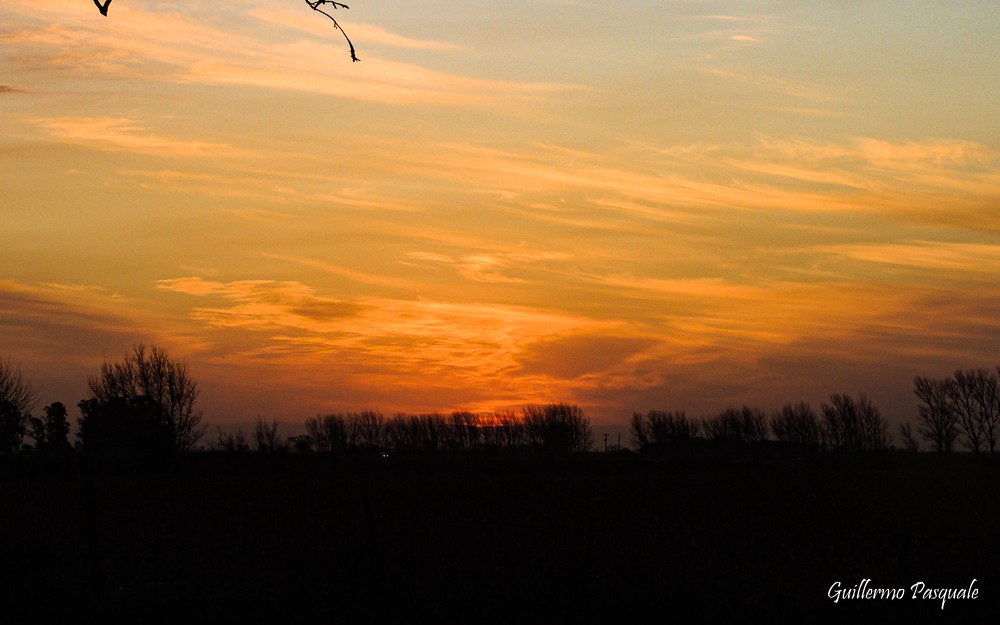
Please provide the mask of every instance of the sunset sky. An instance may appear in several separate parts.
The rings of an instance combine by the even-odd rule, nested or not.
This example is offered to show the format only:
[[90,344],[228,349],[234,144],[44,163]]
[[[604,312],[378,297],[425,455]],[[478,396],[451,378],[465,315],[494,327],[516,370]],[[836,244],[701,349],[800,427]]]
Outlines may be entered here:
[[0,348],[39,389],[39,406],[58,400],[73,406],[86,396],[86,376],[137,342],[156,343],[186,362],[201,385],[206,422],[223,423],[274,417],[291,423],[332,411],[498,410],[557,400],[578,403],[597,424],[624,423],[633,410],[684,409],[693,417],[748,403],[768,410],[802,400],[817,406],[831,393],[866,393],[892,422],[915,416],[912,376],[944,377],[958,367],[994,367],[1000,360],[1000,17],[996,1],[592,1],[357,0],[336,14],[362,60],[352,64],[343,35],[301,0],[169,1],[114,0],[105,18],[89,0],[0,0],[0,226]]

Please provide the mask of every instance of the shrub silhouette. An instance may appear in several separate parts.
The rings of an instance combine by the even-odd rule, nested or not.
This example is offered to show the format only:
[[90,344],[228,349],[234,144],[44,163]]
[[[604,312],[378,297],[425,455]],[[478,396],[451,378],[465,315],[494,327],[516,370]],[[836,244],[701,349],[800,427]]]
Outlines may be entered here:
[[250,448],[249,440],[245,432],[241,427],[237,428],[235,432],[225,432],[220,428],[216,426],[217,438],[215,445],[217,449],[231,453],[241,453],[248,452]]
[[176,451],[174,444],[174,435],[168,424],[163,420],[161,411],[153,400],[145,396],[136,396],[131,398],[115,397],[105,400],[93,398],[79,402],[78,407],[81,413],[78,436],[82,443],[84,452],[90,454],[125,456],[161,455]]

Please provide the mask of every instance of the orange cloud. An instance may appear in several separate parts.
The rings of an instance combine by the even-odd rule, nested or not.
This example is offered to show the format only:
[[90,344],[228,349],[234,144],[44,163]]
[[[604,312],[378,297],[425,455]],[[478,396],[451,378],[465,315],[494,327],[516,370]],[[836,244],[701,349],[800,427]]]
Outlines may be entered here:
[[[346,22],[352,15],[347,13],[344,17],[344,25],[353,40],[363,41],[366,47],[381,46],[414,50],[459,50],[460,46],[447,42],[416,39],[392,32],[378,25],[354,21]],[[326,19],[316,19],[316,15],[307,11],[275,8],[259,8],[248,11],[249,15],[267,24],[308,33],[320,37],[329,38],[331,25]]]
[[627,337],[603,335],[570,334],[572,335],[542,340],[526,344],[516,358],[519,368],[516,375],[541,376],[560,379],[574,379],[585,375],[598,376],[608,375],[638,354],[651,347],[659,341],[653,337]]
[[972,280],[985,276],[993,277],[1000,274],[1000,244],[972,243],[959,243],[928,241],[916,241],[903,243],[883,243],[829,246],[821,246],[813,250],[817,252],[842,255],[852,259],[881,264],[902,266],[925,270],[951,271],[951,275],[963,275]]
[[215,327],[244,328],[254,330],[267,330],[275,328],[292,328],[316,332],[322,332],[337,328],[341,319],[356,315],[359,311],[357,305],[334,299],[316,296],[314,289],[293,281],[278,282],[270,280],[245,280],[226,283],[206,280],[196,277],[187,277],[159,281],[158,288],[195,296],[217,296],[234,303],[228,306],[196,308],[191,315],[193,319]]
[[[305,9],[301,17],[268,9],[232,14],[227,5],[216,15],[198,16],[177,11],[161,12],[130,6],[117,7],[114,22],[96,22],[82,17],[66,26],[64,12],[28,5],[15,7],[24,26],[4,37],[5,44],[22,47],[32,66],[72,70],[76,76],[112,76],[117,80],[129,79],[219,85],[237,85],[325,94],[345,98],[405,105],[488,106],[502,101],[505,106],[531,107],[535,101],[576,87],[562,84],[490,80],[447,73],[412,64],[386,60],[371,52],[363,53],[365,72],[359,73],[352,63],[334,62],[348,54],[331,23],[319,32],[314,23],[306,27],[304,19],[314,17]],[[376,45],[428,49],[447,49],[445,44],[410,39],[374,25],[358,24],[358,32],[372,37]],[[296,28],[300,35],[291,37],[262,36],[247,24],[248,19],[260,23],[261,18]],[[222,19],[227,26],[215,26],[213,22]]]
[[55,138],[93,149],[134,152],[159,156],[180,157],[221,157],[239,155],[241,152],[223,143],[175,139],[147,132],[144,128],[131,119],[110,117],[59,117],[35,119],[35,123],[46,130]]

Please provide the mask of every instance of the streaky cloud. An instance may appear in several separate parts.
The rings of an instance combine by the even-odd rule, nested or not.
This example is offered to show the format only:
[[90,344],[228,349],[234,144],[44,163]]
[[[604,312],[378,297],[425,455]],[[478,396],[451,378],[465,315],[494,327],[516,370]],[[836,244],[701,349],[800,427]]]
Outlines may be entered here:
[[132,152],[171,157],[213,157],[245,155],[247,153],[220,142],[177,139],[149,132],[132,118],[102,116],[98,117],[69,117],[37,118],[35,123],[57,139],[93,149]]

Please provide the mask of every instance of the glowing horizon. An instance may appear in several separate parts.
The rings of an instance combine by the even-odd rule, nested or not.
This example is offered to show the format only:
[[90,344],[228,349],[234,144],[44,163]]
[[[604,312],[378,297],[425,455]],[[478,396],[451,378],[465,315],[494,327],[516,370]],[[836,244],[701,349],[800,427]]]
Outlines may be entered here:
[[339,18],[363,61],[352,63],[340,32],[295,0],[250,0],[239,5],[121,0],[103,18],[91,4],[0,0],[3,7],[0,172],[5,249],[0,261],[1,348],[39,388],[41,404],[61,401],[71,408],[86,395],[85,377],[138,342],[156,343],[190,365],[209,424],[265,417],[297,422],[327,412],[493,412],[535,403],[576,403],[598,424],[624,424],[633,411],[686,410],[692,417],[744,404],[772,410],[787,402],[819,403],[831,393],[866,393],[893,422],[915,416],[912,376],[944,377],[957,368],[995,367],[1000,359],[1000,59],[994,53],[1000,18],[991,2],[862,4],[693,2],[603,4],[554,0],[524,5],[354,2]]

